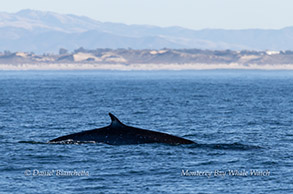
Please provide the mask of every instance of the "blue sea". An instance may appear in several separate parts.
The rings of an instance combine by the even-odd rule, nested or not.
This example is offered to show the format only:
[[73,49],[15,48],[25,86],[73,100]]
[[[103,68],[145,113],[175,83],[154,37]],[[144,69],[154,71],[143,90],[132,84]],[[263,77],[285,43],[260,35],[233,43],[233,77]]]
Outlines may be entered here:
[[[210,71],[56,71],[0,71],[0,193],[279,193],[293,193],[293,71],[210,70]],[[49,140],[63,135],[110,125],[109,111],[124,123],[131,126],[163,132],[195,141],[196,145],[180,145],[174,146],[162,144],[118,145],[94,144],[47,144]]]

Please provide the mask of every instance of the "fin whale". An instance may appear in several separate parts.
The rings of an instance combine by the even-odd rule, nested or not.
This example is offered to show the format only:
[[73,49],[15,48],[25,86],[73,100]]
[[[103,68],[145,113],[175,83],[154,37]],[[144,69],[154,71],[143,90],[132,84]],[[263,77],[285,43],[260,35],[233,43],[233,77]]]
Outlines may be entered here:
[[75,142],[90,142],[103,143],[113,145],[138,144],[153,143],[161,143],[173,145],[184,144],[196,144],[193,141],[179,137],[160,132],[154,131],[128,126],[124,124],[116,118],[113,114],[109,113],[111,120],[111,124],[108,126],[91,130],[84,131],[76,133],[63,136],[50,140],[49,143]]

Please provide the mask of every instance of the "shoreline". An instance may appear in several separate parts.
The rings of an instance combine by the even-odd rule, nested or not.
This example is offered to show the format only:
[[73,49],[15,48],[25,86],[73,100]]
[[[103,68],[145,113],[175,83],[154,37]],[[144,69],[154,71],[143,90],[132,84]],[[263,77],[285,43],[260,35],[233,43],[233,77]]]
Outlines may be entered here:
[[123,64],[106,64],[84,63],[51,63],[31,64],[18,64],[17,65],[11,64],[0,64],[0,71],[17,71],[38,70],[42,71],[59,70],[103,70],[126,71],[161,71],[167,70],[174,71],[195,70],[226,70],[224,69],[231,70],[293,70],[293,64],[266,65],[248,64],[250,65],[234,64],[131,64],[127,65]]

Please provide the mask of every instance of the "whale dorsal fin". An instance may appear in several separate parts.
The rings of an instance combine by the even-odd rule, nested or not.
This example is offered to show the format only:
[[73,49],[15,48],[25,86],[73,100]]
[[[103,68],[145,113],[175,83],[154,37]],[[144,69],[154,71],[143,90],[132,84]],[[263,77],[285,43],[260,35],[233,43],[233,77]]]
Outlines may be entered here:
[[111,119],[111,125],[114,126],[121,125],[125,125],[120,121],[118,121],[120,120],[111,113],[109,113],[109,115]]

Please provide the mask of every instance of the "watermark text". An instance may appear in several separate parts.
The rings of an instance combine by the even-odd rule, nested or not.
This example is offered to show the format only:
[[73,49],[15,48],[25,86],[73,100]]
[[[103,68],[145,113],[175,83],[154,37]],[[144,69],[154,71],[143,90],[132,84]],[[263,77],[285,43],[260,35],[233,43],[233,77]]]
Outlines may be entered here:
[[70,170],[56,169],[46,170],[32,169],[28,169],[24,171],[24,175],[27,176],[44,177],[52,177],[50,176],[65,177],[82,176],[89,176],[89,171],[83,170]]

